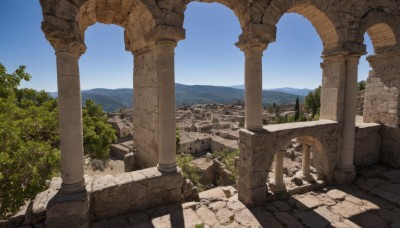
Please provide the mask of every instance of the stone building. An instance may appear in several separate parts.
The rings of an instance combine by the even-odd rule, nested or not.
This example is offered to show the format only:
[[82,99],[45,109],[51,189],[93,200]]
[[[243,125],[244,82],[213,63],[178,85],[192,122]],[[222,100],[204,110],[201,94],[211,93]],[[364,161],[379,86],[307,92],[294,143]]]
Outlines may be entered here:
[[[174,56],[176,46],[185,38],[184,19],[186,6],[192,1],[146,0],[40,0],[43,12],[42,31],[55,50],[57,62],[58,93],[61,147],[61,194],[56,194],[47,207],[46,222],[48,226],[88,226],[91,221],[97,221],[130,211],[180,201],[182,178],[175,160],[175,131]],[[303,143],[305,162],[312,146],[316,150],[322,165],[318,171],[329,181],[341,184],[351,183],[355,176],[354,159],[356,131],[355,117],[356,109],[357,73],[360,56],[365,55],[364,34],[368,33],[372,40],[375,52],[367,58],[375,73],[368,79],[365,94],[364,123],[381,124],[380,141],[371,140],[381,151],[376,151],[385,163],[400,168],[400,47],[398,43],[400,34],[400,2],[385,0],[225,0],[215,0],[233,11],[239,20],[242,32],[236,45],[245,55],[245,129],[240,132],[239,146],[240,150],[238,192],[240,201],[249,206],[265,203],[267,189],[265,172],[274,158],[279,169],[282,157],[279,151],[290,139],[299,138]],[[89,180],[83,177],[82,110],[78,59],[86,52],[85,30],[96,22],[119,25],[125,29],[125,48],[134,56],[134,112],[133,131],[142,133],[136,136],[136,146],[139,151],[137,159],[144,167],[155,167],[143,171],[122,174],[114,180],[102,179]],[[277,23],[285,13],[296,13],[304,16],[313,24],[323,43],[322,58],[321,121],[262,127],[262,57],[269,44],[276,40]],[[120,203],[112,192],[117,191],[132,197]],[[281,174],[277,171],[275,184],[279,187]],[[304,163],[303,177],[307,178],[307,162]],[[69,210],[72,204],[76,210]]]

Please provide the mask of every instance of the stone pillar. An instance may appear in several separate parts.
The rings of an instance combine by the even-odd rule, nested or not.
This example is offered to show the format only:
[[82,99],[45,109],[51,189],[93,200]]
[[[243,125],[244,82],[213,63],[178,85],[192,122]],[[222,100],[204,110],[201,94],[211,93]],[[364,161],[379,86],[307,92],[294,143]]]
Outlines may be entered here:
[[323,74],[321,90],[321,100],[320,115],[320,119],[325,119],[337,121],[343,121],[343,116],[345,81],[346,67],[346,63],[344,55],[331,55],[329,56],[323,56],[324,61],[321,65],[323,70]]
[[275,155],[275,175],[274,182],[271,186],[271,190],[274,192],[279,192],[287,190],[283,179],[283,160],[284,154],[286,151],[282,150],[284,151],[278,151]]
[[303,151],[302,158],[302,170],[296,173],[296,175],[306,181],[312,181],[314,180],[310,173],[310,164],[311,166],[310,158],[311,152],[310,154],[311,146],[311,145],[306,144],[302,144]]
[[167,173],[176,172],[177,168],[176,161],[176,141],[175,104],[175,91],[174,68],[174,50],[177,44],[177,41],[167,40],[161,40],[157,42],[158,64],[159,96],[159,135],[159,156],[158,169],[162,172]]
[[59,121],[61,148],[61,177],[62,181],[60,189],[60,193],[55,194],[49,201],[46,208],[46,227],[89,227],[89,219],[90,215],[89,211],[90,199],[88,192],[91,185],[91,179],[87,178],[87,186],[84,177],[83,148],[82,111],[81,96],[78,60],[84,49],[84,45],[75,43],[61,42],[56,41],[52,43],[56,51],[57,63],[58,101],[59,115]]
[[360,55],[352,55],[346,57],[346,73],[345,82],[344,101],[343,118],[342,145],[340,157],[335,174],[335,178],[337,183],[342,184],[348,184],[352,182],[355,178],[355,170],[353,162],[354,154],[355,130],[356,102],[357,88],[358,66]]
[[56,51],[57,61],[58,102],[59,114],[59,121],[61,148],[61,176],[62,180],[61,191],[67,193],[75,193],[85,189],[84,172],[83,149],[82,111],[81,94],[80,86],[79,67],[78,60],[80,55],[78,50],[69,50],[64,49]]
[[262,60],[263,52],[266,48],[268,44],[250,42],[252,43],[241,42],[241,41],[236,44],[245,54],[245,128],[251,130],[257,130],[262,129]]

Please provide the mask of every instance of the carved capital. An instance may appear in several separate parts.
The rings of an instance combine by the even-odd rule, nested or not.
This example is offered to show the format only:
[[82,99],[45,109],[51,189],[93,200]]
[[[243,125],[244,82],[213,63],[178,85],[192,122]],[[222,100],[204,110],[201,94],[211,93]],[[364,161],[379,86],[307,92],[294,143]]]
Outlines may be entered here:
[[70,42],[62,40],[49,40],[49,41],[55,50],[56,54],[61,54],[59,53],[68,54],[74,55],[78,57],[85,53],[86,49],[86,45],[82,43],[76,42],[77,41]]
[[172,55],[176,52],[174,52],[176,45],[177,47],[177,43],[176,41],[168,40],[161,40],[157,42],[157,48],[160,53],[165,53],[172,54]]
[[157,42],[163,40],[169,40],[177,42],[185,38],[185,31],[184,29],[166,25],[158,25],[150,31],[145,37],[147,41],[153,42]]
[[269,43],[275,41],[276,32],[276,28],[275,26],[260,24],[249,24],[243,29],[243,33],[239,36],[239,40],[236,44],[242,51],[248,54],[262,53],[267,47]]

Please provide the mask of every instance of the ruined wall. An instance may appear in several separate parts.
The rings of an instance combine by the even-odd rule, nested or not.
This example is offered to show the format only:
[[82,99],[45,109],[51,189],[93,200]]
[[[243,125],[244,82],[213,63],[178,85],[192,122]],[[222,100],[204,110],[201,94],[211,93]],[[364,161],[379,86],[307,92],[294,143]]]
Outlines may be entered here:
[[159,135],[159,129],[158,94],[158,83],[157,60],[155,51],[149,51],[142,54],[135,55],[134,62],[134,112],[133,127],[136,146],[138,150],[136,155],[137,159],[137,164],[144,168],[156,166],[158,159]]
[[363,123],[361,118],[361,120],[356,122],[355,137],[354,165],[358,166],[379,164],[381,159],[381,154],[380,150],[381,144],[381,125],[373,123],[367,124],[369,123]]
[[367,58],[374,70],[370,74],[367,80],[366,85],[364,108],[364,122],[369,123],[380,123],[384,124],[382,131],[381,152],[381,161],[394,167],[400,167],[400,98],[399,94],[400,88],[400,56],[390,53],[385,54],[380,54],[373,56]]

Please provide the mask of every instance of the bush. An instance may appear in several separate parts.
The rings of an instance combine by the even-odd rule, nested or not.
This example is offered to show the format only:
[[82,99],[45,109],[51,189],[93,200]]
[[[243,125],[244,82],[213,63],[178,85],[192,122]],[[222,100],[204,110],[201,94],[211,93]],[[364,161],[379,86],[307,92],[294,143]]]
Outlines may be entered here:
[[200,182],[201,177],[200,177],[198,168],[191,163],[191,162],[193,159],[193,157],[191,155],[187,154],[181,154],[177,156],[177,164],[182,170],[184,177],[188,179],[201,191],[205,188],[204,187]]
[[225,151],[221,151],[213,152],[213,157],[215,158],[219,158],[222,163],[226,165],[226,167],[232,174],[232,180],[237,180],[238,176],[238,171],[236,165],[235,159],[239,156],[240,151],[238,150],[233,151],[223,150]]

